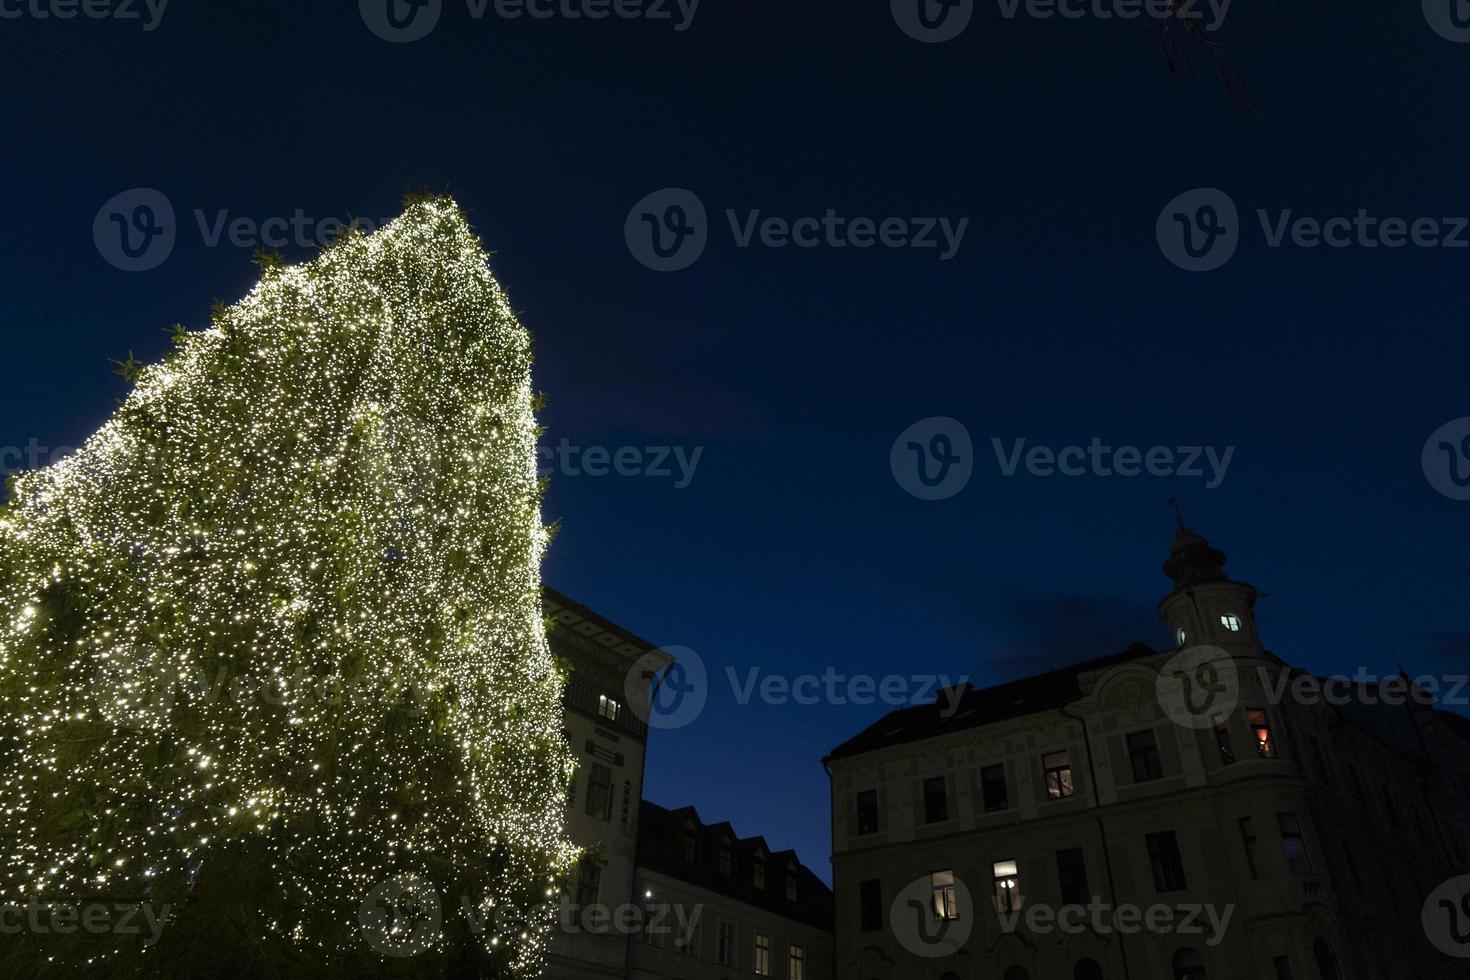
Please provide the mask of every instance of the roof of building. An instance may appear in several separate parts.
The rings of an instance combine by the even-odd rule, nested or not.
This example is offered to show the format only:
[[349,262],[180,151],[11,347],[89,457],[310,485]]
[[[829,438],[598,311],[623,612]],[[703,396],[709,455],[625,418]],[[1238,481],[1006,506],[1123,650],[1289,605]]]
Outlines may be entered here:
[[965,685],[957,705],[943,695],[935,701],[893,711],[831,751],[826,760],[851,756],[889,746],[931,738],[1037,712],[1056,709],[1082,697],[1081,675],[1120,663],[1157,655],[1157,651],[1141,643],[1134,643],[1121,652],[986,688]]
[[[728,822],[705,824],[692,805],[671,810],[645,800],[641,801],[638,836],[638,864],[681,881],[829,932],[834,928],[834,901],[831,889],[799,860],[794,850],[771,851],[762,836],[740,838]],[[757,887],[754,870],[762,855],[765,862],[765,887]],[[732,855],[728,874],[721,870],[720,851],[727,845]],[[787,873],[796,875],[796,901],[788,899]]]

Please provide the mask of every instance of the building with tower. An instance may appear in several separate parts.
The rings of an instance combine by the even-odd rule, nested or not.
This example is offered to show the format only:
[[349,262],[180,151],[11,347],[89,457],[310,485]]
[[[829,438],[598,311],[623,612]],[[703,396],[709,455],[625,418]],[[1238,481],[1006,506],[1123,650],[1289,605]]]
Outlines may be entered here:
[[1157,607],[1171,642],[1158,649],[1139,644],[1085,663],[893,712],[837,747],[825,761],[831,778],[837,975],[854,980],[1204,980],[1373,980],[1467,976],[1466,964],[1434,948],[1420,914],[1436,886],[1470,869],[1470,723],[1442,710],[1404,679],[1336,685],[1343,698],[1320,697],[1325,684],[1265,648],[1254,621],[1259,590],[1226,574],[1226,556],[1181,522],[1163,570],[1173,585]]

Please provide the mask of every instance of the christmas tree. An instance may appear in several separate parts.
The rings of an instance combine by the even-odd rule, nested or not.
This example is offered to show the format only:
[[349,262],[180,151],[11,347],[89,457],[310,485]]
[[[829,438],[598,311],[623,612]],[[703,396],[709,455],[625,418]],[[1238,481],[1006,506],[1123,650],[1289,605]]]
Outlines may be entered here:
[[[374,235],[350,231],[309,264],[264,261],[259,285],[200,332],[176,331],[177,351],[154,367],[123,366],[136,385],[113,417],[70,458],[17,479],[0,516],[0,804],[6,837],[0,864],[0,906],[29,909],[42,926],[4,940],[0,973],[177,976],[403,975],[538,976],[550,925],[548,894],[575,856],[561,826],[571,759],[561,733],[561,679],[546,645],[538,568],[548,538],[540,517],[529,343],[464,216],[450,199],[420,198]],[[108,928],[57,928],[54,911],[109,909]],[[136,928],[117,926],[127,907]]]

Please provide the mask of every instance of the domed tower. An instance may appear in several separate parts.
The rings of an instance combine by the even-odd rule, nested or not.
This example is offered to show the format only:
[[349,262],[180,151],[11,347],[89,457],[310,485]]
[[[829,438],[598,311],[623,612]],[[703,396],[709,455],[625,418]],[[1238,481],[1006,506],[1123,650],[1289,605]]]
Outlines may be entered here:
[[1226,555],[1184,524],[1181,515],[1168,559],[1162,566],[1163,572],[1174,582],[1175,588],[1159,602],[1159,616],[1168,624],[1172,641],[1179,648],[1202,645],[1217,646],[1236,656],[1259,656],[1264,652],[1256,628],[1253,611],[1255,601],[1261,594],[1251,585],[1231,580],[1224,571]]

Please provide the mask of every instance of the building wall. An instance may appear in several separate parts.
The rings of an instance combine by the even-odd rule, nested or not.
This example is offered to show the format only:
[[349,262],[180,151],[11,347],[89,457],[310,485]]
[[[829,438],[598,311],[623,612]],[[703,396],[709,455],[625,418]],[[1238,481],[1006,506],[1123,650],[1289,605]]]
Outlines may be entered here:
[[[1004,977],[1014,966],[1041,980],[1072,977],[1078,960],[1092,958],[1106,977],[1174,978],[1173,957],[1186,945],[1198,951],[1209,977],[1272,978],[1282,956],[1296,978],[1315,978],[1314,942],[1329,943],[1345,980],[1465,975],[1428,948],[1418,924],[1418,904],[1436,883],[1450,876],[1443,847],[1412,816],[1386,830],[1375,815],[1325,794],[1301,744],[1322,718],[1305,718],[1293,703],[1272,706],[1257,672],[1284,669],[1273,657],[1249,658],[1239,705],[1227,721],[1236,762],[1224,763],[1213,730],[1197,731],[1171,723],[1153,697],[1158,668],[1170,653],[1117,665],[1081,678],[1085,695],[1070,706],[832,760],[837,974],[855,979]],[[1113,905],[1208,905],[1232,915],[1221,939],[1146,931],[1135,933],[1003,931],[992,901],[994,862],[1017,861],[1023,905],[1062,906],[1057,851],[1082,847],[1091,896]],[[936,871],[951,871],[971,892],[972,935],[961,950],[943,957],[916,956],[899,941],[890,904],[905,886]],[[1343,784],[1356,769],[1389,800],[1421,794],[1419,767],[1341,720],[1329,737]],[[1146,835],[1173,831],[1188,885],[1182,892],[1156,889]],[[1382,876],[1366,880],[1360,893],[1344,870],[1340,841],[1350,839],[1401,888],[1397,902]],[[1070,755],[1076,795],[1049,800],[1042,777],[1042,755],[1064,748]],[[1126,735],[1153,730],[1163,778],[1135,781]],[[1010,807],[985,813],[979,772],[994,763],[1005,766]],[[946,780],[949,819],[927,824],[922,790],[926,777]],[[880,881],[882,926],[865,932],[860,923],[861,881]],[[1276,758],[1260,758],[1244,711],[1253,707],[1267,711]],[[1279,814],[1294,815],[1304,836],[1305,860],[1289,867]],[[857,793],[871,789],[879,794],[879,828],[859,835]],[[1253,872],[1244,839],[1243,818],[1255,836]]]
[[[770,939],[770,977],[791,980],[791,945],[801,946],[804,980],[833,980],[833,937],[831,932],[793,920],[649,869],[638,869],[638,891],[652,907],[666,906],[673,909],[666,917],[672,932],[640,937],[633,943],[630,980],[721,980],[762,976],[756,972],[756,936],[762,935]],[[718,954],[721,923],[729,925],[734,933],[733,963],[720,963]],[[687,946],[678,942],[688,933],[681,923],[698,922]]]

